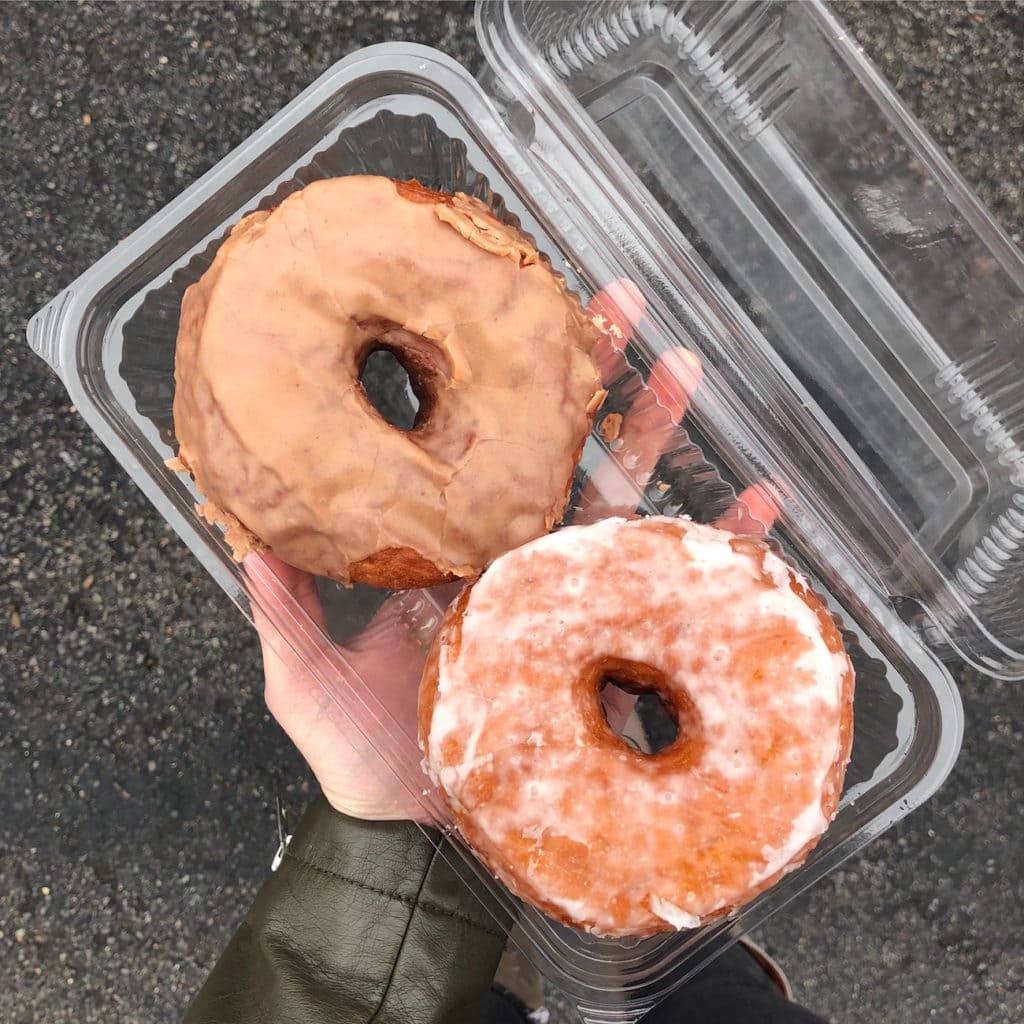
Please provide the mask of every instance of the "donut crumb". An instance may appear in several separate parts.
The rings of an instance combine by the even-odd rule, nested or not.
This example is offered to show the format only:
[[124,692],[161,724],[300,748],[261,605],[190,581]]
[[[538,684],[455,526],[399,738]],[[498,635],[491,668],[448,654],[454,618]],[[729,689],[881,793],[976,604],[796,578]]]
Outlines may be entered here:
[[619,437],[623,418],[621,414],[617,413],[608,413],[602,420],[598,428],[600,435],[605,442],[611,442]]

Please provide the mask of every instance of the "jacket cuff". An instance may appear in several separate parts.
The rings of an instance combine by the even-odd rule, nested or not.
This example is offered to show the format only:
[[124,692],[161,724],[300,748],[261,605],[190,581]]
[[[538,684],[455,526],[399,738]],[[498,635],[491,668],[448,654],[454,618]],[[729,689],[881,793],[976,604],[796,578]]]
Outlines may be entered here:
[[285,852],[283,860],[392,900],[453,919],[469,927],[504,941],[513,921],[454,847],[437,830],[406,821],[370,821],[353,818],[334,810],[324,797],[319,797],[308,809]]
[[511,922],[454,849],[435,832],[407,822],[367,822],[341,815],[320,798],[308,809],[275,874],[262,887],[253,906],[188,1013],[185,1024],[239,1024],[256,1020],[308,1022],[314,1021],[425,1024],[456,1021],[477,1022]]

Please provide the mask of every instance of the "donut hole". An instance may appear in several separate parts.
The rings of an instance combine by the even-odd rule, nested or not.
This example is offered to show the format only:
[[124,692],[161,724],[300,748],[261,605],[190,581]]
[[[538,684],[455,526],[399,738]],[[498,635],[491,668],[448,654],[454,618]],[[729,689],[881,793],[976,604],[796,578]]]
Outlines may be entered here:
[[400,430],[407,431],[414,429],[421,409],[421,403],[409,369],[395,351],[383,346],[378,346],[369,352],[362,365],[359,379],[368,400],[379,415],[387,422]]
[[438,343],[381,318],[372,318],[353,321],[364,332],[364,342],[358,361],[358,379],[369,406],[389,424],[405,432],[418,431],[427,424],[440,392],[452,375],[447,355]]
[[[602,678],[599,691],[602,711],[607,725],[614,735],[631,747],[643,753],[654,754],[674,744],[678,738],[680,730],[678,718],[670,704],[658,692],[647,690],[639,691],[633,683],[609,675]],[[631,713],[624,715],[623,710],[635,696],[635,704]]]
[[696,763],[704,747],[704,732],[699,714],[685,689],[654,666],[616,657],[599,657],[585,666],[576,683],[578,705],[590,730],[596,735],[603,732],[608,742],[624,745],[644,756],[657,757],[680,766]]

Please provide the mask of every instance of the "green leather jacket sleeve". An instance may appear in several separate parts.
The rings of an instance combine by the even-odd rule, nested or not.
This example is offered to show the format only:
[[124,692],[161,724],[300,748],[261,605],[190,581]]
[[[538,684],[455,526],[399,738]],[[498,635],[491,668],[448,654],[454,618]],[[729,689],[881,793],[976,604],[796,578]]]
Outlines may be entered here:
[[473,877],[451,852],[447,860],[417,826],[407,822],[365,822],[340,815],[321,798],[306,813],[278,869],[259,891],[254,904],[186,1015],[186,1024],[392,1024],[476,1023],[503,949],[508,922],[480,886],[466,887]]

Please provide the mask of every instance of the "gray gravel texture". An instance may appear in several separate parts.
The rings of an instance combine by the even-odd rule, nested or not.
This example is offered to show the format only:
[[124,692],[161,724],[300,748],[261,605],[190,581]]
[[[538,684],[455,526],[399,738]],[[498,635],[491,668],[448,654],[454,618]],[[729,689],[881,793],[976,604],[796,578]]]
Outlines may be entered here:
[[[367,43],[404,37],[438,46],[473,68],[479,60],[468,5],[264,5],[0,5],[0,205],[0,335],[3,347],[0,375],[0,574],[0,673],[0,1019],[7,1022],[177,1021],[265,873],[274,844],[270,807],[276,791],[300,806],[311,793],[309,774],[263,708],[257,647],[236,613],[77,416],[59,383],[23,344],[28,315],[226,153],[337,58]],[[1019,938],[1024,933],[1023,756],[1021,689],[965,674],[960,677],[967,718],[966,748],[952,779],[936,798],[773,921],[760,936],[787,966],[804,1001],[838,1020],[1017,1022],[1024,1020],[1024,983]],[[1024,8],[1014,5],[841,5],[838,10],[867,51],[1017,241],[1024,231]]]

